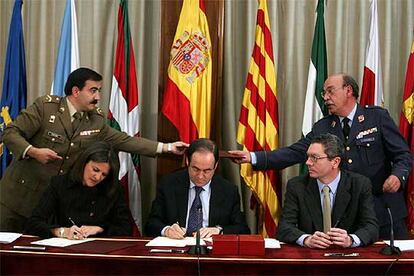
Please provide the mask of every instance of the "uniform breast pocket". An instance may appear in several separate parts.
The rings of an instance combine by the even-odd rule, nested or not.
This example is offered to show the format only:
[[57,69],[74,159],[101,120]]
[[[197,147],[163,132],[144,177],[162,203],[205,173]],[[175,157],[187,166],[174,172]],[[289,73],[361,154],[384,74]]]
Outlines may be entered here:
[[43,135],[43,140],[46,147],[52,149],[56,149],[60,145],[65,143],[65,136],[60,134],[53,131],[47,130]]
[[356,146],[357,146],[360,157],[364,162],[364,163],[371,164],[379,163],[383,162],[384,156],[382,145],[379,135],[369,135],[356,140]]

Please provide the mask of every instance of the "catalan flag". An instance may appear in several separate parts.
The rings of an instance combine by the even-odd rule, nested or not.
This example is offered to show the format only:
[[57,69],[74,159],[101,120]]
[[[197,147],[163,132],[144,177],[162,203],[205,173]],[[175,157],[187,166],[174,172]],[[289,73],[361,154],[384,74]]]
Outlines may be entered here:
[[[414,40],[413,40],[407,66],[406,77],[404,91],[402,108],[402,112],[400,118],[400,130],[402,134],[406,139],[412,153],[414,152]],[[411,173],[407,181],[407,205],[408,211],[407,226],[410,233],[414,235],[414,168],[414,164]]]
[[[279,141],[278,104],[277,100],[276,77],[271,33],[266,0],[259,0],[259,5],[257,15],[257,22],[255,38],[255,43],[250,63],[240,115],[237,137],[237,142],[243,146],[243,150],[252,151],[268,151],[277,149]],[[259,203],[260,209],[260,218],[258,231],[265,237],[274,237],[276,233],[277,225],[281,209],[279,200],[280,196],[278,185],[279,185],[277,172],[272,170],[264,171],[253,171],[251,164],[242,164],[240,173],[247,185],[251,190]]]
[[[4,72],[2,95],[0,105],[0,138],[3,131],[18,115],[21,109],[26,108],[27,96],[27,87],[26,72],[25,55],[23,31],[21,10],[23,4],[23,0],[16,0],[14,6],[10,25],[9,34]],[[11,154],[7,148],[3,146],[2,139],[0,139],[0,155],[1,159],[0,170],[0,178],[1,178],[12,158]]]
[[[127,133],[131,136],[139,136],[139,116],[138,93],[137,80],[135,66],[135,61],[128,16],[128,4],[127,0],[121,0],[118,12],[118,37],[117,41],[115,63],[112,84],[108,117],[110,125],[114,128]],[[140,162],[139,155],[119,152],[120,166],[119,178],[125,190],[133,221],[131,221],[134,236],[138,236],[142,225],[141,190],[139,177],[140,167]]]
[[372,105],[383,106],[384,102],[383,97],[382,74],[381,68],[380,51],[379,42],[378,23],[377,0],[371,0],[370,7],[370,19],[369,36],[367,44],[365,66],[364,65],[363,83],[361,92],[360,105]]
[[176,32],[170,54],[170,63],[168,69],[168,77],[164,94],[163,101],[162,112],[172,123],[178,131],[180,139],[188,144],[196,138],[209,138],[210,134],[211,102],[212,60],[211,51],[211,42],[208,24],[205,11],[204,0],[184,0]]

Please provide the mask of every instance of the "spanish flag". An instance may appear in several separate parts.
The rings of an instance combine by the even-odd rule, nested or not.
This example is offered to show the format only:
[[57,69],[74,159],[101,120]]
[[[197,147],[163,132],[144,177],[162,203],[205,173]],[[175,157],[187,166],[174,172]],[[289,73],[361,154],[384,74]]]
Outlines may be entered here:
[[[411,49],[407,66],[405,85],[403,99],[402,112],[400,118],[400,130],[402,134],[405,138],[410,148],[411,152],[414,152],[414,41],[413,41]],[[412,170],[407,182],[407,207],[408,211],[407,226],[409,232],[414,235],[414,177],[413,173],[414,169],[414,164]]]
[[211,101],[212,62],[211,49],[211,42],[207,20],[205,12],[204,0],[184,0],[176,32],[170,54],[170,63],[168,69],[168,76],[163,101],[162,112],[172,123],[177,129],[181,140],[188,143],[197,138],[209,138],[210,133]]
[[[247,78],[241,110],[238,129],[237,138],[238,143],[243,145],[243,150],[252,151],[268,151],[278,149],[278,130],[279,126],[278,119],[278,107],[276,85],[276,78],[270,25],[267,8],[266,0],[259,0],[259,6],[257,14],[257,23],[254,47]],[[251,164],[242,164],[240,173],[247,185],[252,191],[257,200],[260,204],[260,211],[259,232],[265,237],[274,237],[281,208],[278,198],[278,179],[276,171],[272,170],[264,171],[253,171]]]

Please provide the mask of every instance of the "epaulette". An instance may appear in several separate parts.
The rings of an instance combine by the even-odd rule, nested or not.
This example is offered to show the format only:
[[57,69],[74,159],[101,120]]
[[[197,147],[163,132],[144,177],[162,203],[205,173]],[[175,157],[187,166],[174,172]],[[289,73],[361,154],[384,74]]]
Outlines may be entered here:
[[104,117],[105,115],[103,111],[100,107],[96,107],[94,110],[94,114],[95,113],[99,115]]
[[59,104],[61,102],[62,98],[63,97],[51,95],[46,95],[42,97],[42,101],[45,103],[57,103]]

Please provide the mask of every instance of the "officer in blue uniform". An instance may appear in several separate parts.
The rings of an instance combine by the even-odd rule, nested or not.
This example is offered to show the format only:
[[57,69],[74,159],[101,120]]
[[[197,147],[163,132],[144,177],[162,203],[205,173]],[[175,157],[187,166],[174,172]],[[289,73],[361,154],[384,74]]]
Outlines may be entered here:
[[[357,83],[351,76],[343,74],[337,74],[329,77],[325,82],[322,95],[330,114],[314,124],[311,131],[303,138],[290,146],[268,152],[256,152],[230,151],[237,157],[233,160],[237,163],[252,163],[255,169],[259,170],[274,169],[283,169],[292,165],[305,162],[307,158],[306,153],[312,138],[324,133],[330,133],[336,135],[345,143],[345,155],[342,164],[342,169],[349,170],[366,176],[371,180],[376,213],[380,226],[380,239],[390,239],[390,221],[387,209],[389,205],[394,221],[394,234],[396,239],[405,239],[408,235],[405,220],[407,213],[404,196],[405,184],[412,167],[413,157],[404,139],[386,109],[376,106],[362,106],[357,103],[359,87]],[[344,124],[344,118],[348,122]]]

